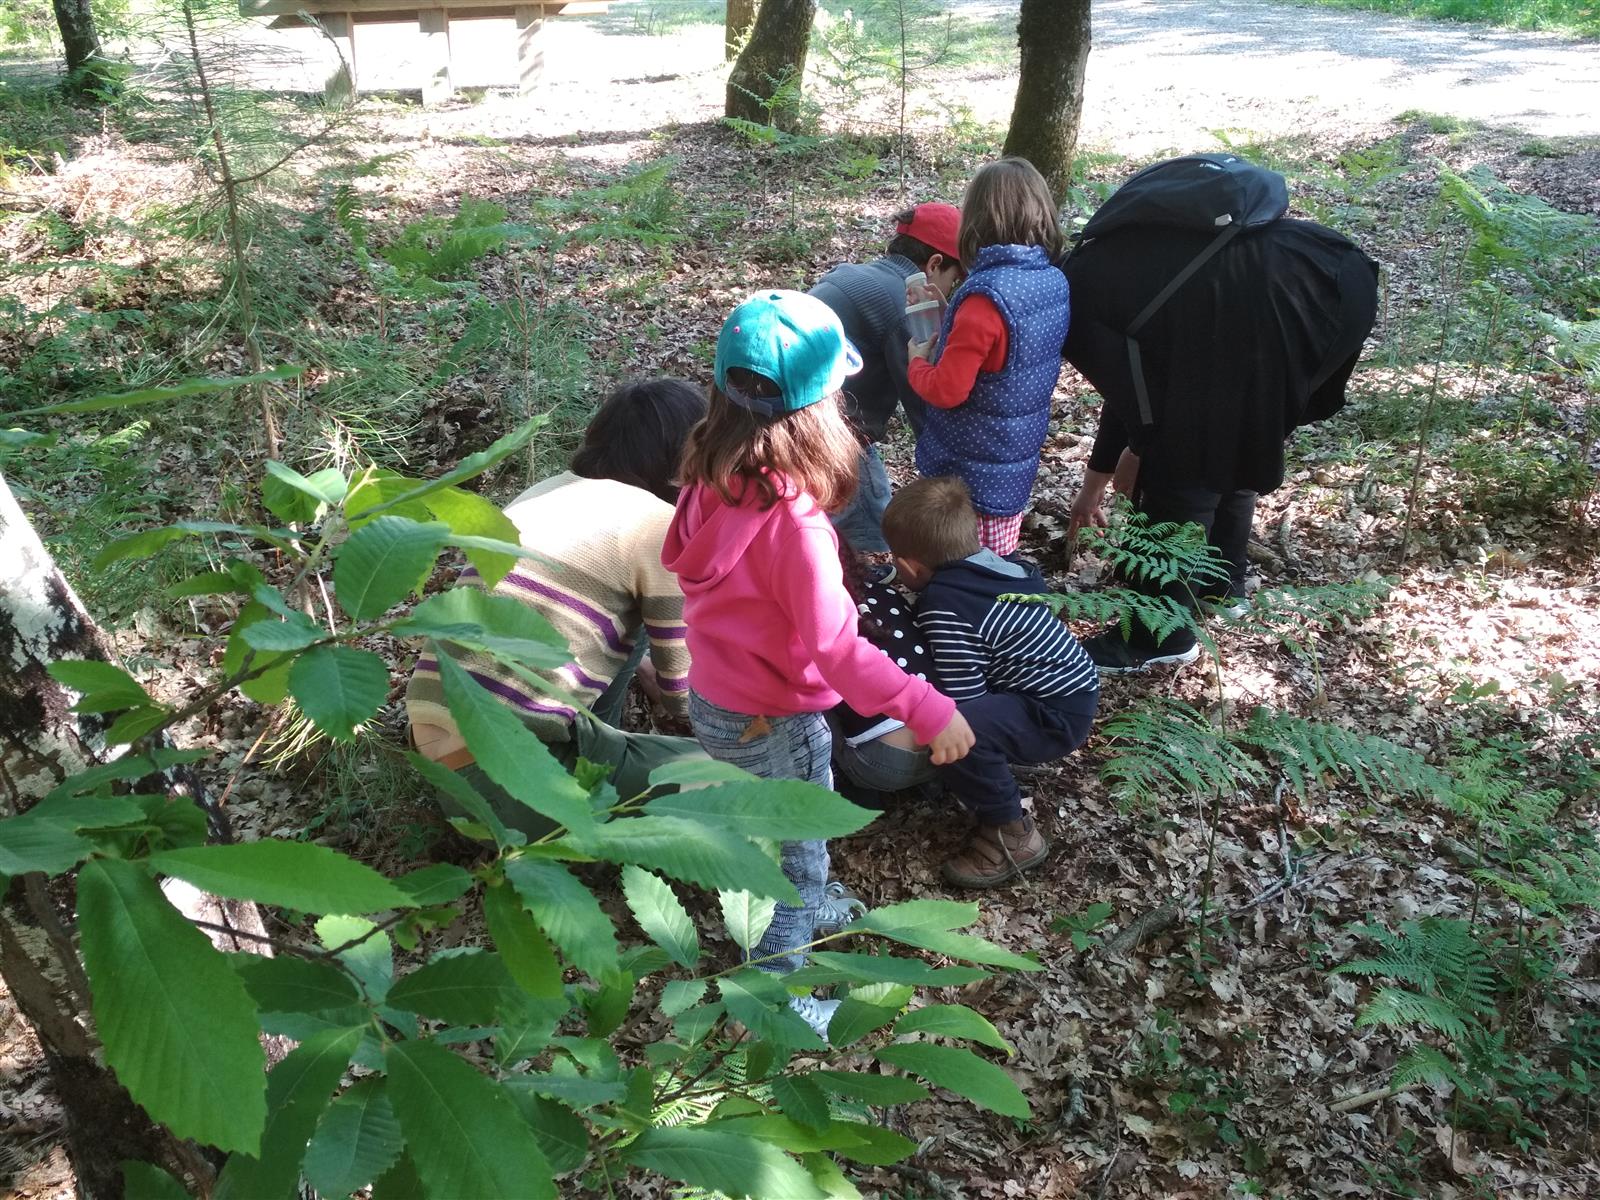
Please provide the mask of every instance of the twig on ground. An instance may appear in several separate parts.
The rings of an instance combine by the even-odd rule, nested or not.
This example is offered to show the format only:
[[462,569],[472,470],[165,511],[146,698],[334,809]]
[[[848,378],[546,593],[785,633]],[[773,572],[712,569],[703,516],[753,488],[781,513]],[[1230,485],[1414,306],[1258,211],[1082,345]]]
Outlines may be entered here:
[[1377,1102],[1408,1092],[1420,1085],[1416,1081],[1399,1087],[1389,1086],[1360,1093],[1341,1099],[1329,1105],[1330,1111],[1337,1113],[1344,1113],[1356,1110]]
[[1183,913],[1178,903],[1172,902],[1161,906],[1136,918],[1115,937],[1106,943],[1106,952],[1115,957],[1124,957],[1142,943],[1177,925]]
[[933,1172],[923,1168],[904,1163],[887,1164],[886,1170],[920,1184],[947,1200],[963,1200],[962,1192]]

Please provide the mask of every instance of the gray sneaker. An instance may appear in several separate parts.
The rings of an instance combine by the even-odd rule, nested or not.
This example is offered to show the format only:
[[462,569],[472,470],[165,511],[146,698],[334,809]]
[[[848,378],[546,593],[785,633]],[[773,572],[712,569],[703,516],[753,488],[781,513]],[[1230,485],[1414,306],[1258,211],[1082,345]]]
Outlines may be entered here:
[[788,1006],[822,1039],[827,1040],[829,1024],[841,1001],[832,999],[822,999],[810,994],[792,997]]
[[867,907],[863,901],[852,893],[840,881],[829,881],[825,887],[824,894],[817,911],[813,935],[819,937],[828,936],[836,933],[867,912]]

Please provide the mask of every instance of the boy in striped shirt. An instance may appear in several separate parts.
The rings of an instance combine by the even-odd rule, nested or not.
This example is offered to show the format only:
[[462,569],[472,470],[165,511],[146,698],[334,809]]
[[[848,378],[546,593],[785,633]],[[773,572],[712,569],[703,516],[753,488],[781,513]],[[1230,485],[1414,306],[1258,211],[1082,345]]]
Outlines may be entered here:
[[967,845],[942,867],[947,882],[966,887],[994,887],[1043,862],[1049,849],[1032,816],[1024,812],[1021,793],[1009,764],[1043,764],[1065,757],[1085,742],[1098,706],[1099,688],[1096,667],[1063,623],[1044,605],[1000,601],[1005,594],[1045,594],[1048,590],[1038,573],[980,547],[977,516],[963,481],[954,477],[921,478],[897,492],[885,512],[883,525],[900,581],[917,593],[915,623],[933,658],[939,689],[952,698],[976,735],[976,744],[963,760],[938,768],[944,782],[977,817],[978,825]]

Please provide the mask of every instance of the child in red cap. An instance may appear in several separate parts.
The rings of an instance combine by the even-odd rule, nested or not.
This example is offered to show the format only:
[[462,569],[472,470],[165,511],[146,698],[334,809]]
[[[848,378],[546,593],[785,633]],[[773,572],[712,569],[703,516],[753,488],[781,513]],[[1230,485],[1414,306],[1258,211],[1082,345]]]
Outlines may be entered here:
[[950,295],[964,276],[958,250],[961,209],[947,203],[922,203],[895,215],[895,232],[882,257],[866,263],[846,263],[831,269],[808,293],[832,309],[862,359],[862,370],[845,383],[845,411],[864,443],[859,462],[860,485],[855,499],[833,518],[836,529],[858,552],[887,553],[881,530],[881,518],[889,499],[888,477],[873,444],[882,441],[897,407],[903,406],[913,430],[920,430],[924,408],[907,380],[908,332],[904,321],[908,280],[920,271],[942,299]]

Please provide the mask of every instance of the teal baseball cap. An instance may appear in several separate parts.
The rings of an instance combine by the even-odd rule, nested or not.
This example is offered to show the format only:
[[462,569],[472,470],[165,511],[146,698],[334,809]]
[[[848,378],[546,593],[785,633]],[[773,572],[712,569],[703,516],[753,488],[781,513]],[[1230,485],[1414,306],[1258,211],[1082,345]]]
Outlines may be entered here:
[[[753,294],[733,310],[722,327],[716,348],[715,377],[718,388],[733,402],[767,417],[801,410],[838,391],[847,377],[861,370],[862,358],[847,338],[839,318],[827,304],[802,292],[772,289]],[[755,397],[729,386],[727,372],[736,367],[770,379],[781,392],[777,397]]]

